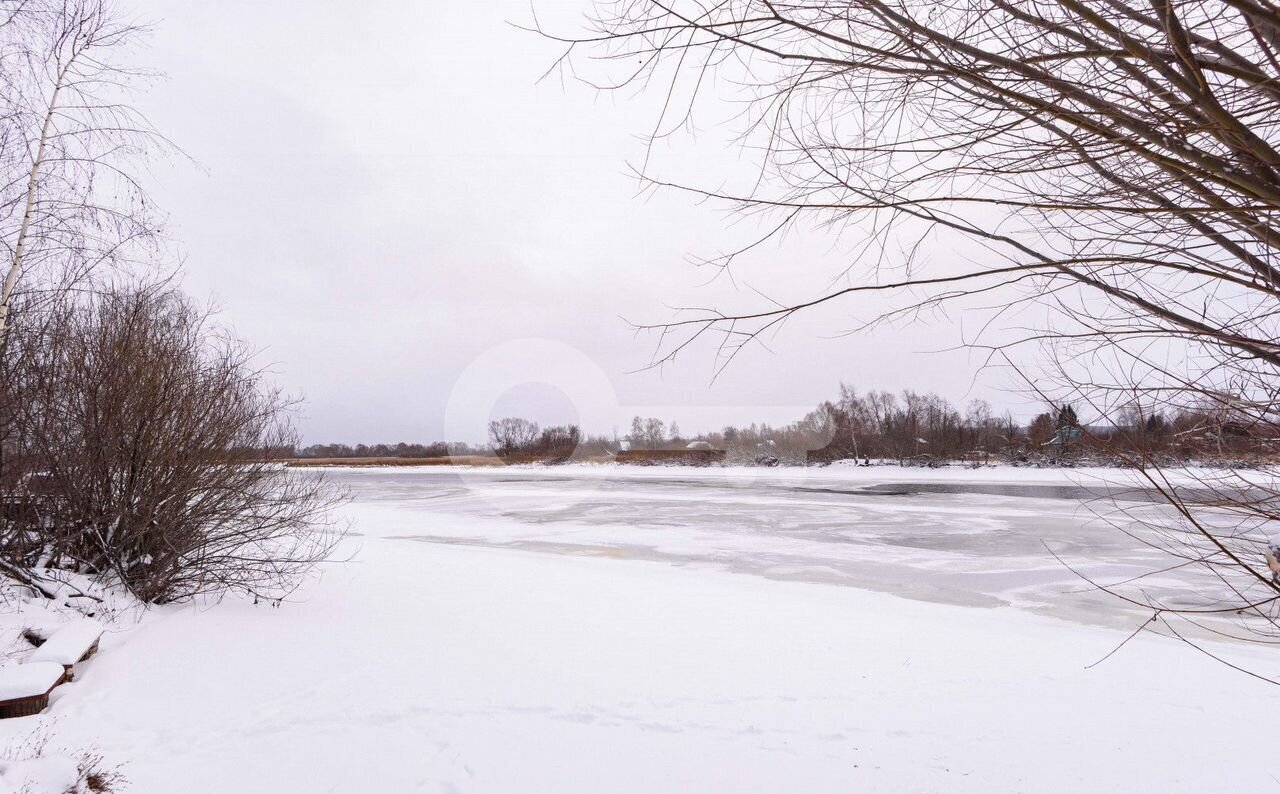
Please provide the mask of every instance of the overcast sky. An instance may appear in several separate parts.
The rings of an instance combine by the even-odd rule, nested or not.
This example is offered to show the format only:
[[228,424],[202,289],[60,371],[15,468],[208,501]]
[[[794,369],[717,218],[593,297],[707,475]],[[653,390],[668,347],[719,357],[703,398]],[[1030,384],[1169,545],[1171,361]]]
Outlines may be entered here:
[[[815,295],[843,265],[842,249],[822,231],[794,235],[745,263],[737,279],[712,282],[688,257],[717,254],[751,231],[722,212],[674,194],[641,195],[627,165],[644,157],[642,135],[653,122],[653,98],[597,95],[579,83],[537,80],[559,53],[556,46],[507,23],[529,21],[528,3],[498,0],[415,3],[369,0],[358,4],[291,0],[190,3],[132,0],[136,16],[154,29],[138,59],[166,76],[139,100],[149,119],[191,157],[158,163],[147,177],[185,259],[185,288],[222,306],[223,318],[274,362],[280,384],[306,400],[299,422],[307,441],[482,440],[487,418],[519,412],[547,422],[580,419],[590,432],[622,431],[635,412],[679,421],[685,433],[750,421],[786,422],[835,393],[842,379],[860,388],[936,390],[959,403],[977,396],[1026,412],[998,373],[975,378],[982,357],[966,351],[938,353],[960,341],[963,317],[842,337],[860,310],[840,305],[791,323],[765,347],[747,351],[713,382],[713,351],[694,349],[663,370],[645,370],[657,340],[636,334],[626,321],[667,321],[673,305],[760,306],[757,288],[783,299]],[[751,165],[712,128],[656,152],[658,168],[685,181],[722,181],[723,171]],[[572,26],[589,0],[538,0],[544,22]]]

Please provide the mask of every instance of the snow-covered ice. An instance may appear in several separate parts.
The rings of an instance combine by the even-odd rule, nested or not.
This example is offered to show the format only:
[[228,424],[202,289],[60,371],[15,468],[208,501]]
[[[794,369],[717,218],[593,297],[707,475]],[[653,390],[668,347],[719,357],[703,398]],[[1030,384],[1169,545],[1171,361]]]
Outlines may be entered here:
[[[1079,591],[1054,608],[1055,593],[1085,590],[1045,554],[1041,541],[1118,571],[1147,561],[1123,534],[1094,525],[1079,499],[1048,491],[893,489],[854,493],[868,486],[957,482],[1075,488],[1064,476],[886,470],[818,473],[659,470],[627,473],[573,467],[547,470],[334,472],[355,494],[345,556],[279,608],[237,600],[154,609],[134,624],[122,618],[43,716],[0,722],[0,737],[16,742],[35,730],[52,730],[60,747],[94,749],[123,770],[133,792],[492,792],[1203,791],[1275,786],[1270,729],[1280,692],[1171,640],[1142,635],[1095,667],[1134,627],[1133,614]],[[1214,652],[1267,673],[1276,670],[1274,653],[1262,647],[1211,645]]]
[[[1131,517],[1156,514],[1162,509],[1141,498],[1132,476],[1116,470],[904,468],[740,469],[582,466],[572,467],[489,469],[349,469],[329,474],[354,490],[362,506],[358,532],[403,540],[660,561],[685,566],[709,567],[772,578],[850,585],[922,600],[986,607],[1011,605],[1076,620],[1133,628],[1135,614],[1119,609],[1120,603],[1088,586],[1063,563],[1104,582],[1125,579],[1168,566],[1168,559],[1113,527],[1117,504]],[[1144,586],[1152,595],[1179,597],[1192,590],[1187,573],[1145,580]]]

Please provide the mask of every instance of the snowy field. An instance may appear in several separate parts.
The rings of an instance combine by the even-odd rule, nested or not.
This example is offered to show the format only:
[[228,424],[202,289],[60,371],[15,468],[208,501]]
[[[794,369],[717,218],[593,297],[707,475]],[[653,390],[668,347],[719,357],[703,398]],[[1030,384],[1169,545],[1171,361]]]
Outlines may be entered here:
[[[343,557],[279,608],[234,600],[121,615],[74,683],[59,688],[45,715],[0,722],[0,737],[12,746],[43,735],[48,755],[93,749],[126,775],[131,792],[844,792],[1011,792],[1280,790],[1272,730],[1280,692],[1172,641],[1143,635],[1096,667],[1142,618],[1086,587],[1046,550],[1114,578],[1148,569],[1159,559],[1095,517],[1089,502],[1108,489],[1088,473],[1039,470],[707,470],[568,467],[506,470],[392,469],[331,471],[353,493]],[[1267,649],[1213,644],[1213,651],[1272,675],[1280,666]],[[27,606],[4,625],[47,624],[60,619]],[[18,791],[31,764],[17,764],[0,781]]]

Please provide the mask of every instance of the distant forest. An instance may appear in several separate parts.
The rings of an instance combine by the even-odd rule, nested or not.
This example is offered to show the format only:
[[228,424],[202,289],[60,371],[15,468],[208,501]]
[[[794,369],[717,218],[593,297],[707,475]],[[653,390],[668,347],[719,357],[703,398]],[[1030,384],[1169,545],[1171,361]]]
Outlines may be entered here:
[[891,460],[906,463],[1003,460],[1039,462],[1140,452],[1186,458],[1271,455],[1276,441],[1266,429],[1254,426],[1220,407],[1222,400],[1205,401],[1211,408],[1188,407],[1171,414],[1129,406],[1087,425],[1071,405],[1049,406],[1025,425],[1006,413],[997,416],[987,401],[973,400],[962,410],[935,393],[871,391],[861,394],[844,385],[837,399],[823,402],[799,420],[783,426],[753,423],[746,426],[727,426],[715,432],[684,435],[676,422],[636,415],[626,435],[584,435],[577,425],[543,427],[519,416],[491,421],[486,446],[440,442],[431,443],[317,444],[290,451],[291,456],[304,459],[377,458],[423,459],[494,454],[518,460],[604,459],[622,449],[680,449],[697,442],[726,452],[726,462],[742,464],[779,464],[822,463],[840,459]]

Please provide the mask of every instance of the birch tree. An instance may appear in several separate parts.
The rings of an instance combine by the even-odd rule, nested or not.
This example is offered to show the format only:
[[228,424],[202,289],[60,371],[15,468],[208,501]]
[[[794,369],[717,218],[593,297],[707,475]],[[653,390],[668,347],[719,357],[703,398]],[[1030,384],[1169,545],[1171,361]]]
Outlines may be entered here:
[[142,30],[124,21],[107,0],[6,0],[0,3],[0,241],[5,257],[0,298],[0,341],[6,336],[19,295],[38,300],[82,282],[104,264],[123,269],[146,259],[144,252],[158,242],[158,229],[145,194],[131,173],[163,141],[128,103],[130,92],[146,74],[123,63]]

